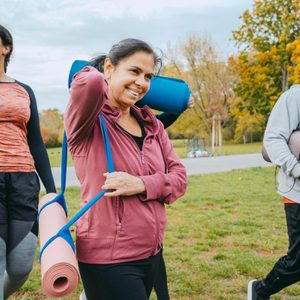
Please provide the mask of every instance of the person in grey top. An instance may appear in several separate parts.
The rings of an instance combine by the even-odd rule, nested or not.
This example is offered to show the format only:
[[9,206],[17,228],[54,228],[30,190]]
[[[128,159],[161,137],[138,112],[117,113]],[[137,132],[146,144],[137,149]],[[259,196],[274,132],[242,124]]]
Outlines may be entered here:
[[[277,191],[283,198],[284,203],[289,241],[289,247],[286,255],[282,256],[275,264],[273,268],[265,278],[261,280],[251,280],[248,285],[248,289],[247,300],[261,300],[270,299],[270,296],[278,292],[284,288],[300,280],[300,179],[300,169],[299,158],[294,155],[296,151],[291,151],[291,147],[289,147],[289,139],[293,133],[299,131],[300,117],[300,84],[291,86],[291,88],[282,94],[272,110],[268,121],[264,136],[263,143],[266,151],[272,163],[280,167],[278,178],[279,187]],[[297,140],[294,148],[299,146]]]

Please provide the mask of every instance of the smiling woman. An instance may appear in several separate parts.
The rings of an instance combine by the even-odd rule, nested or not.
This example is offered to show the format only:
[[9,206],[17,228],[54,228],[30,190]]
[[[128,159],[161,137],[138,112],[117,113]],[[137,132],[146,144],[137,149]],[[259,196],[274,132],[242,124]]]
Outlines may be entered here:
[[[65,116],[65,123],[69,146],[78,178],[81,184],[82,206],[103,189],[108,189],[104,199],[98,202],[78,221],[76,243],[79,266],[86,294],[88,299],[123,300],[130,299],[145,300],[149,298],[162,257],[162,245],[166,221],[165,204],[170,204],[179,198],[186,191],[186,170],[179,160],[165,131],[162,123],[158,121],[148,107],[140,108],[134,105],[149,91],[152,76],[161,61],[148,44],[140,40],[126,39],[114,45],[108,55],[99,56],[91,61],[93,67],[89,66],[74,75],[71,87],[71,96]],[[104,143],[99,118],[99,113],[103,115],[108,131],[116,172],[107,173]]]

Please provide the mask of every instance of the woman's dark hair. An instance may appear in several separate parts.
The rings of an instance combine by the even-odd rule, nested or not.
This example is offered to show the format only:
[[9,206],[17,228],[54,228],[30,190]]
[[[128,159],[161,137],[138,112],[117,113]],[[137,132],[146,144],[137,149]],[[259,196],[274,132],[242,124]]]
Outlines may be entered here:
[[6,46],[10,46],[10,51],[5,57],[4,65],[4,69],[5,73],[6,73],[8,62],[9,64],[11,53],[12,55],[13,49],[13,40],[12,36],[8,30],[4,27],[1,24],[0,27],[0,37],[3,45]]
[[130,56],[137,52],[142,51],[153,55],[154,64],[158,71],[160,70],[162,64],[161,60],[150,45],[143,41],[138,39],[129,38],[120,41],[119,43],[113,45],[108,54],[109,55],[100,55],[94,58],[90,61],[91,65],[103,73],[103,65],[106,58],[110,58],[111,61],[114,66],[117,66],[120,61],[125,58]]

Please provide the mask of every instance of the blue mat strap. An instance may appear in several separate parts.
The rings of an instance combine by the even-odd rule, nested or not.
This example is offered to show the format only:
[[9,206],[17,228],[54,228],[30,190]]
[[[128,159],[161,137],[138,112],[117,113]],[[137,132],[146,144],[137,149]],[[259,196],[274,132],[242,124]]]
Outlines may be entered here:
[[64,226],[64,227],[61,228],[57,234],[58,234],[58,236],[62,237],[64,240],[68,242],[68,243],[71,247],[74,253],[75,253],[76,249],[75,251],[75,246],[70,232],[69,227]]
[[62,149],[61,168],[61,193],[56,196],[53,200],[43,205],[40,209],[37,217],[37,221],[39,221],[39,218],[42,211],[49,205],[56,202],[60,204],[64,210],[67,217],[68,217],[68,213],[65,199],[64,195],[66,184],[67,164],[67,140],[66,133],[64,130],[64,134],[62,144]]
[[105,120],[102,114],[100,112],[100,126],[101,126],[104,139],[105,153],[106,151],[106,158],[108,167],[108,171],[109,173],[114,172],[114,165],[111,148],[109,138],[107,129],[106,125]]
[[40,252],[39,259],[40,262],[41,260],[41,258],[44,251],[56,238],[60,237],[62,238],[69,244],[75,254],[75,246],[70,232],[69,227],[63,226],[57,233],[57,234],[52,237],[47,241],[43,247]]
[[103,196],[108,190],[104,189],[106,190],[103,190],[93,198],[83,207],[75,214],[73,218],[71,218],[67,224],[65,226],[69,227],[68,228],[74,224],[82,215],[86,213],[86,211],[90,209],[99,199],[103,197]]
[[61,193],[64,194],[66,186],[67,167],[67,159],[68,151],[67,140],[66,131],[64,131],[64,134],[62,144],[62,151],[61,168]]
[[64,194],[62,193],[60,193],[52,200],[44,204],[40,209],[37,217],[37,221],[39,221],[39,220],[41,213],[47,206],[51,204],[56,203],[60,204],[63,208],[65,212],[66,216],[68,216],[67,211],[66,203]]
[[41,263],[41,259],[43,252],[44,254],[44,251],[48,246],[50,244],[58,237],[58,232],[57,234],[53,236],[48,240],[40,251],[39,260]]
[[[66,240],[75,253],[75,247],[69,229],[77,220],[101,198],[109,190],[105,189],[98,194],[93,198],[81,209],[76,213],[74,217],[69,220],[57,233],[47,241],[40,252],[40,257],[39,255],[40,262],[43,253],[47,246],[51,243],[57,238],[60,237]],[[67,210],[66,203],[64,195],[66,183],[67,157],[67,141],[66,134],[64,131],[64,135],[62,149],[62,155],[61,178],[61,186],[62,192],[58,195],[51,201],[47,203],[40,209],[38,219],[42,210],[49,205],[53,203],[57,202],[63,207],[67,217]],[[108,172],[114,172],[114,166],[111,148],[110,145],[108,133],[106,125],[105,120],[102,114],[100,112],[100,126],[102,130],[106,155],[107,164],[108,168]]]
[[90,207],[94,205],[99,199],[103,197],[103,196],[108,190],[106,189],[102,191],[86,204],[82,209],[77,212],[74,217],[67,222],[58,232],[58,233],[49,239],[45,244],[40,252],[39,260],[41,261],[42,254],[49,244],[53,242],[56,238],[60,237],[66,240],[66,242],[70,245],[74,252],[75,254],[75,248],[73,240],[70,233],[69,229],[80,217],[90,209]]

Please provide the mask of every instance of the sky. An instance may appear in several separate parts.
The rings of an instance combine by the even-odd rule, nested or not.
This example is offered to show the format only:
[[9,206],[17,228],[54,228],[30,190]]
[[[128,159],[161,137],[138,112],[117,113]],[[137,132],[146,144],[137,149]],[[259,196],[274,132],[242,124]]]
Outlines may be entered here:
[[63,113],[69,99],[67,80],[70,67],[75,59],[89,59],[100,53],[107,53],[112,45],[125,38],[132,37],[142,39],[149,43],[156,49],[166,50],[168,44],[173,46],[184,41],[189,34],[196,34],[209,36],[219,50],[222,56],[226,57],[236,51],[234,44],[230,39],[233,31],[241,25],[240,17],[246,9],[252,9],[253,0],[105,0],[0,0],[0,24],[6,27],[12,33],[14,40],[14,52],[8,67],[8,75],[31,86],[35,92],[39,110],[50,108],[57,108]]

